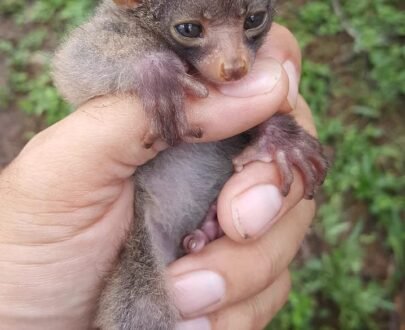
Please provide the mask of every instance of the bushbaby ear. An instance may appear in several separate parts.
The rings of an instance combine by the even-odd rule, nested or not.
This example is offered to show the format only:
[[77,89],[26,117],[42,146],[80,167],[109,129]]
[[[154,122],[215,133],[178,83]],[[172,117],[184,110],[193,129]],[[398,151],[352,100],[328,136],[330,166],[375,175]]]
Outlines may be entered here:
[[131,8],[135,8],[136,7],[142,3],[142,0],[113,0],[115,4],[116,4],[121,7]]

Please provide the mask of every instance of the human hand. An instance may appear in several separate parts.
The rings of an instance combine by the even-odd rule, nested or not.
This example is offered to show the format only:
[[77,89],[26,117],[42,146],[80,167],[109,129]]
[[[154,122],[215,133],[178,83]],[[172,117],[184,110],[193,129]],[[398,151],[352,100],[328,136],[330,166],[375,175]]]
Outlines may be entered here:
[[[287,300],[291,283],[288,267],[297,252],[314,216],[315,206],[313,201],[302,200],[303,192],[303,184],[299,175],[295,175],[295,179],[290,194],[283,199],[278,191],[279,179],[276,165],[257,162],[248,166],[243,172],[234,175],[226,184],[219,198],[218,207],[218,215],[222,228],[226,231],[227,236],[208,245],[201,253],[186,256],[172,264],[169,268],[171,283],[175,290],[176,304],[186,321],[180,323],[177,330],[242,329],[263,329],[277,313]],[[304,100],[300,96],[296,109],[293,113],[299,123],[314,134],[310,110]],[[252,238],[246,241],[237,228],[242,225]]]
[[[91,324],[104,276],[111,268],[132,219],[133,183],[132,178],[135,168],[147,162],[166,146],[159,141],[150,149],[143,148],[143,139],[148,131],[148,125],[140,105],[136,99],[127,98],[105,97],[90,102],[62,121],[34,137],[13,163],[0,174],[0,298],[0,322],[5,329],[87,329]],[[210,318],[215,328],[249,302],[249,298],[262,291],[266,294],[270,289],[264,289],[277,275],[286,273],[288,263],[298,246],[312,215],[313,207],[309,202],[302,202],[262,238],[246,246],[237,244],[226,238],[212,244],[200,256],[189,256],[174,263],[169,269],[174,287],[178,286],[177,279],[193,270],[210,269],[222,275],[227,283],[224,298],[217,304],[189,314],[180,307],[183,297],[178,296],[176,301],[184,315],[199,316],[214,311]],[[258,59],[252,84],[237,93],[248,97],[234,97],[234,91],[222,87],[222,94],[212,87],[209,99],[190,101],[187,106],[190,123],[203,128],[205,141],[217,140],[238,134],[262,122],[281,108],[287,110],[295,105],[298,93],[299,52],[291,35],[278,25],[272,31],[272,40],[262,51]],[[225,187],[219,201],[219,218],[224,229],[230,239],[242,241],[231,221],[230,200],[249,187],[271,183],[278,186],[278,176],[272,165],[256,163],[251,165],[243,172],[234,176]],[[240,255],[239,261],[253,260],[260,252],[253,247],[261,242],[269,242],[280,252],[274,257],[271,280],[265,272],[265,279],[256,287],[250,284],[246,288],[245,261],[236,277],[231,277],[237,264],[222,261],[220,266],[208,257],[215,246],[215,259],[222,260],[235,248],[251,248]],[[262,209],[260,196],[254,200],[258,207],[248,216],[253,224],[259,224],[277,213],[279,218],[295,205],[302,197],[302,184],[298,176],[291,193],[286,199],[278,199],[281,210],[273,204],[273,209]],[[283,275],[272,288],[272,295],[277,303],[272,305],[275,310],[285,299],[288,286],[288,275]],[[278,234],[292,246],[281,254],[282,243],[279,238],[270,241],[280,227]],[[302,120],[311,124],[310,114],[297,108]],[[267,224],[260,228],[251,228],[258,237],[269,229]],[[297,211],[308,220],[292,221]],[[273,201],[277,201],[277,191],[273,189]],[[268,315],[255,315],[263,319]],[[287,95],[291,106],[285,102]],[[277,61],[284,64],[285,71]],[[189,299],[195,298],[195,291]]]

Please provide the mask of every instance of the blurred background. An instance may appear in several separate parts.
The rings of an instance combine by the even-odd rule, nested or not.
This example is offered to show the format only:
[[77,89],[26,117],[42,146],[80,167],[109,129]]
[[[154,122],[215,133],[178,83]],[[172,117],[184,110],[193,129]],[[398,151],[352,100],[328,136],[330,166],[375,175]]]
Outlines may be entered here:
[[[292,30],[301,44],[305,60],[303,68],[302,92],[313,109],[321,138],[334,162],[330,175],[319,197],[319,211],[315,222],[292,268],[294,285],[289,304],[271,324],[268,329],[346,329],[350,330],[373,329],[405,330],[405,178],[404,174],[405,122],[404,116],[405,72],[405,0],[279,0],[277,20]],[[71,109],[58,97],[49,76],[49,62],[55,47],[66,32],[84,20],[98,1],[92,0],[0,0],[0,169],[10,162],[33,134],[67,115]]]

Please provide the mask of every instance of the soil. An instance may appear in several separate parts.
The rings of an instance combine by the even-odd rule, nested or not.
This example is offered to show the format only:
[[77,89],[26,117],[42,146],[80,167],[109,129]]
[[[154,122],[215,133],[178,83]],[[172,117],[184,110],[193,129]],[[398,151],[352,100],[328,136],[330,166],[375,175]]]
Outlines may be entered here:
[[19,111],[12,109],[0,111],[0,170],[2,169],[15,158],[33,133],[38,131],[39,127],[41,126],[38,120],[28,117]]
[[[0,170],[4,168],[7,164],[13,160],[27,141],[28,134],[26,134],[34,129],[34,119],[29,118],[17,110],[10,108],[5,109],[0,107]],[[8,19],[0,20],[0,36],[2,40],[16,40],[20,35],[20,29]],[[5,57],[0,55],[0,89],[6,88],[8,74]]]

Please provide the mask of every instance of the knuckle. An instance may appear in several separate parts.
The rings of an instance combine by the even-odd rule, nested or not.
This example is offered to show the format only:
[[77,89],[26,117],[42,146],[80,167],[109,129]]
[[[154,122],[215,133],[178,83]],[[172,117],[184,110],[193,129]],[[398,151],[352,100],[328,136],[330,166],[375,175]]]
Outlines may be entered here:
[[285,26],[283,25],[278,25],[278,27],[281,33],[285,36],[292,39],[296,39],[295,38],[294,34]]
[[287,296],[289,295],[292,289],[292,280],[291,273],[288,271],[287,270],[285,277],[286,275],[286,288]]
[[283,33],[284,37],[285,35],[286,40],[291,40],[292,52],[293,52],[300,55],[298,56],[301,57],[301,48],[298,41],[292,32],[287,28],[283,26],[282,25]]
[[226,312],[220,319],[218,312],[214,313],[213,312],[210,316],[210,319],[211,325],[214,330],[225,329],[229,328],[228,322],[228,318],[226,316]]
[[257,320],[260,314],[256,300],[256,298],[254,298],[247,302],[247,307],[248,311],[247,315],[248,315],[247,325],[248,327],[247,328],[251,330],[256,330],[257,328],[258,320]]
[[257,264],[260,265],[260,275],[261,273],[260,283],[263,288],[267,286],[274,281],[275,276],[277,272],[278,264],[277,259],[278,261],[281,256],[276,242],[274,242],[271,254],[269,252],[269,248],[265,243],[259,242],[254,247],[258,262]]
[[291,42],[292,42],[293,48],[294,51],[299,52],[300,52],[300,48],[299,43],[297,39],[290,29],[289,29],[283,25],[278,24],[274,24],[277,29],[279,33],[283,38],[282,40],[287,40]]
[[292,282],[290,273],[291,272],[287,271],[283,273],[278,281],[279,291],[279,296],[277,300],[272,304],[268,311],[267,311],[270,316],[270,318],[273,318],[287,302],[291,291],[292,286]]
[[311,223],[313,218],[314,220],[314,216],[315,218],[317,208],[316,203],[314,200],[309,200],[311,201],[306,201],[305,204],[307,205],[308,211],[308,218],[311,219]]
[[256,330],[264,329],[262,328],[268,323],[269,319],[268,303],[265,302],[259,295],[250,300],[249,305],[250,320],[249,329]]

